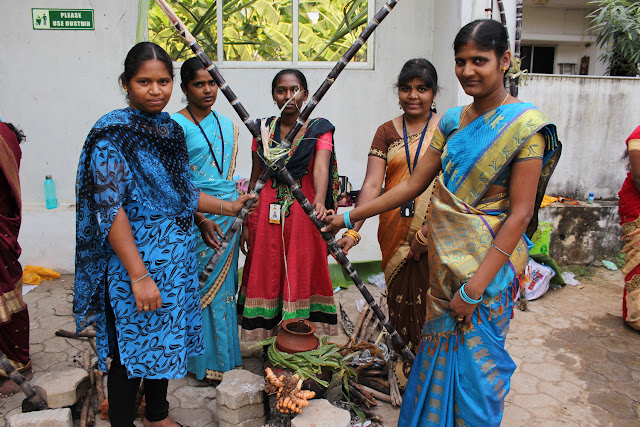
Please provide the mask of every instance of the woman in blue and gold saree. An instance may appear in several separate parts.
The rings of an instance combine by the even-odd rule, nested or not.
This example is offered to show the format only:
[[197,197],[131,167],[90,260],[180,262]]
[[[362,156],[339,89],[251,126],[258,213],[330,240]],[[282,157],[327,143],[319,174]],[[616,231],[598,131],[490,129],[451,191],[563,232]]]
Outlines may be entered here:
[[342,226],[343,222],[354,222],[401,203],[423,190],[438,175],[425,226],[420,231],[426,239],[430,275],[426,317],[421,344],[414,362],[403,400],[399,425],[416,426],[497,426],[501,423],[504,398],[510,389],[510,378],[516,367],[504,346],[519,279],[528,261],[528,239],[525,234],[535,230],[537,210],[560,153],[555,126],[531,104],[521,102],[507,93],[502,80],[511,60],[504,27],[493,20],[479,20],[465,26],[458,34],[454,43],[457,76],[465,92],[474,98],[473,104],[448,110],[440,121],[427,154],[409,179],[371,204],[352,210],[347,221],[332,216],[330,229]]
[[[233,180],[238,144],[238,127],[228,118],[211,109],[216,100],[217,86],[198,58],[191,58],[181,66],[181,86],[188,100],[187,107],[171,116],[184,130],[187,146],[191,179],[198,189],[212,196],[225,200],[234,200],[239,197]],[[235,296],[238,280],[239,233],[235,235],[206,282],[200,289],[200,305],[203,320],[204,354],[188,358],[188,369],[198,380],[221,381],[223,373],[242,365],[239,343]],[[196,237],[196,254],[198,275],[202,272],[219,245],[219,236],[223,236],[232,225],[233,219],[226,216],[196,213],[194,217],[194,233]]]

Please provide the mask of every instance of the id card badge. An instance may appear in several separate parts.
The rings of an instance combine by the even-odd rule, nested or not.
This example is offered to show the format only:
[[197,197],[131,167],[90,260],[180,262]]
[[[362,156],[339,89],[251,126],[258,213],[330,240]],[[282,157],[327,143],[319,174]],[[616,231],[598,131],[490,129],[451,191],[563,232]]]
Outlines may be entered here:
[[281,205],[276,203],[273,203],[269,205],[269,223],[272,224],[280,224],[281,222]]
[[412,200],[401,205],[400,209],[400,213],[401,217],[414,217],[415,211],[415,199]]

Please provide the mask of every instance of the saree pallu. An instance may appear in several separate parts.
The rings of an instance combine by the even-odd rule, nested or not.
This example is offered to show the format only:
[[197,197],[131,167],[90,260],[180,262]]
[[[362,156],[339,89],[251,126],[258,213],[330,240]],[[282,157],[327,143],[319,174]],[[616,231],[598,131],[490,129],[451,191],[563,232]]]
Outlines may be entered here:
[[[236,233],[204,285],[200,289],[200,305],[202,316],[205,353],[201,355],[188,358],[187,369],[199,379],[221,380],[223,373],[241,366],[242,362],[239,344],[235,297],[238,281],[239,234]],[[189,168],[192,181],[198,189],[214,197],[229,201],[237,200],[238,194],[233,177],[236,162],[239,128],[229,119],[214,112],[200,123],[212,144],[213,153],[221,160],[222,176],[216,166],[209,147],[199,128],[181,114],[177,113],[172,116],[185,130],[186,139],[189,156]],[[205,244],[198,226],[194,223],[193,228],[196,239],[197,270],[200,275],[215,251]],[[231,227],[234,217],[210,214],[203,215],[218,224],[225,234]],[[214,113],[220,122],[222,133],[221,137],[215,120]]]
[[[390,321],[408,347],[413,351],[419,346],[422,334],[422,326],[425,320],[429,270],[426,254],[417,261],[407,258],[412,240],[416,233],[424,224],[429,203],[433,189],[433,183],[426,191],[415,199],[415,212],[413,217],[400,217],[400,207],[379,215],[378,239],[382,254],[382,266],[388,291],[387,299]],[[385,192],[410,178],[404,145],[404,139],[398,139],[390,144],[387,154],[387,166],[385,178]],[[421,134],[408,136],[408,146],[412,165],[419,143]],[[428,148],[436,126],[432,126],[426,133],[419,155],[423,156]]]
[[[19,144],[14,134],[4,123],[0,122],[0,256],[4,268],[0,268],[0,349],[7,357],[17,370],[23,372],[28,371],[31,367],[29,356],[29,319],[27,307],[22,296],[22,269],[18,259],[21,253],[21,249],[18,243],[18,235],[21,222],[21,195],[19,177],[19,167],[21,155]],[[6,377],[6,373],[0,368],[0,377]]]
[[506,192],[484,198],[486,191],[512,161],[533,135],[539,133],[544,136],[545,144],[541,177],[538,183],[538,192],[545,187],[560,154],[555,128],[543,115],[529,104],[510,104],[484,114],[461,130],[457,129],[462,108],[452,109],[444,116],[434,137],[445,140],[442,157],[443,173],[437,180],[427,217],[430,276],[426,320],[423,329],[423,339],[411,372],[401,411],[399,424],[413,426],[497,426],[501,423],[503,401],[510,388],[510,378],[516,367],[504,347],[519,276],[528,262],[528,242],[522,237],[510,257],[489,284],[468,325],[463,326],[450,316],[449,304],[460,287],[474,275],[508,216],[510,199]]
[[[640,194],[634,184],[631,172],[629,172],[619,193],[619,213],[623,230],[623,238],[624,246],[622,250],[625,255],[625,264],[622,271],[625,276],[625,284],[622,305],[623,317],[627,324],[636,330],[640,330]],[[640,126],[627,138],[627,145],[640,144]]]

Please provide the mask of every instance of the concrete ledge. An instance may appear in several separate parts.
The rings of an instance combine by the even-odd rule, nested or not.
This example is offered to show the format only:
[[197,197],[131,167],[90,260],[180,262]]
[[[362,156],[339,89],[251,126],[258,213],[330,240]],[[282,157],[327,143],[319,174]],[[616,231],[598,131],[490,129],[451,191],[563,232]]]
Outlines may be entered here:
[[61,409],[55,409],[40,411],[16,414],[8,417],[8,427],[73,427],[72,415],[70,408],[63,408]]
[[622,229],[619,224],[618,207],[617,201],[603,201],[592,204],[571,205],[560,203],[554,203],[539,210],[539,222],[550,222],[552,226],[550,238],[550,256],[561,264],[587,264],[601,259],[612,258],[618,255],[622,247]]

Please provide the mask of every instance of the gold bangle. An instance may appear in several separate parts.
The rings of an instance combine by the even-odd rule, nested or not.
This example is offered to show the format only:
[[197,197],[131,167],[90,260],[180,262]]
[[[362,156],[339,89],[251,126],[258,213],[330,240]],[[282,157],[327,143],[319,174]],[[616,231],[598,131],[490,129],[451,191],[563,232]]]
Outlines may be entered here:
[[199,221],[197,225],[198,227],[206,220],[208,219],[206,217],[204,218],[200,221]]
[[415,237],[419,244],[423,246],[427,246],[428,245],[428,241],[426,237],[423,234],[421,230],[423,229],[419,228],[416,232],[416,233]]
[[223,216],[223,201],[224,200],[220,199],[220,216]]
[[361,239],[361,237],[358,232],[352,229],[348,229],[350,230],[346,230],[342,237],[348,237],[355,241],[356,246],[360,241]]
[[361,237],[358,232],[357,232],[354,230],[348,230],[343,234],[343,238],[345,236],[349,237],[354,240],[357,245],[361,239]]

